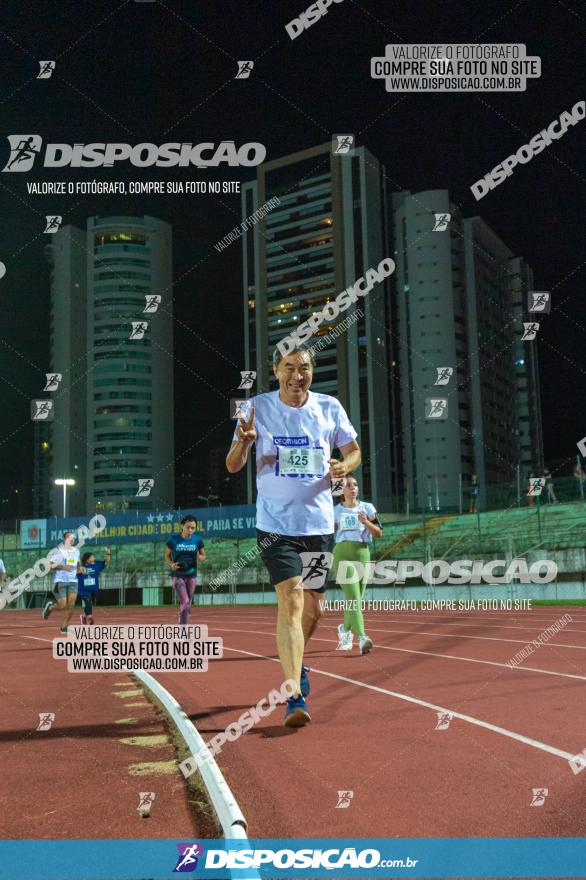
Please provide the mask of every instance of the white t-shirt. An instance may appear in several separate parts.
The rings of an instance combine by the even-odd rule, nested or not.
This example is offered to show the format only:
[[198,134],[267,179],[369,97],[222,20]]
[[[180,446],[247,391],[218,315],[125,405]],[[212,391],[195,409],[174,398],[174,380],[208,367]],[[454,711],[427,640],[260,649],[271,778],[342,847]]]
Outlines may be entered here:
[[337,543],[341,541],[357,541],[367,543],[372,542],[372,536],[364,524],[358,520],[358,513],[364,513],[369,519],[376,514],[376,509],[371,503],[363,501],[359,501],[355,507],[346,507],[342,504],[337,504],[334,509],[335,521],[337,529],[335,539]]
[[309,391],[306,403],[299,408],[289,406],[280,401],[279,390],[251,397],[243,407],[243,413],[247,415],[253,403],[255,409],[257,492],[257,528],[263,531],[290,536],[326,535],[334,533],[334,517],[328,461],[332,456],[335,447],[341,447],[356,439],[357,434],[340,402],[332,396]]
[[78,548],[61,545],[53,551],[50,557],[50,562],[62,565],[73,566],[73,571],[57,570],[54,574],[53,583],[68,583],[77,581],[77,565],[80,559],[80,552]]
[[0,574],[6,572],[6,570],[2,559],[0,559]]

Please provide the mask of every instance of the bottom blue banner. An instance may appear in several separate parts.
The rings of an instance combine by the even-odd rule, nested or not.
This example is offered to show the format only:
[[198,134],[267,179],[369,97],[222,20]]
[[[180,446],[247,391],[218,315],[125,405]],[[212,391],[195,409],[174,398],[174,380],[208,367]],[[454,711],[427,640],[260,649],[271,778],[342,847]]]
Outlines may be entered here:
[[586,878],[586,838],[562,838],[440,839],[254,839],[238,841],[217,839],[184,840],[85,840],[57,841],[39,840],[3,841],[0,845],[0,880],[168,880],[182,874],[196,878],[241,878],[247,880],[258,878],[419,878]]

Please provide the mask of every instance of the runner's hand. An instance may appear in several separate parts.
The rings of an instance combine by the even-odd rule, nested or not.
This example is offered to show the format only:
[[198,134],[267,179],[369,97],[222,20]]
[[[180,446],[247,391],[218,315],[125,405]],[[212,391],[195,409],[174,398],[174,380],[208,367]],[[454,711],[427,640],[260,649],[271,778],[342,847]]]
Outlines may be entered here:
[[180,568],[180,564],[176,562],[173,562],[170,567],[171,567],[171,570],[174,571],[178,570]]
[[368,521],[368,518],[364,512],[360,512],[359,514],[358,512],[358,520],[363,523],[364,523]]
[[255,409],[253,404],[249,414],[249,419],[241,418],[239,419],[239,423],[236,428],[236,433],[239,440],[248,443],[254,442],[257,438],[257,434],[253,424],[254,423]]
[[341,462],[336,459],[329,459],[330,468],[329,472],[331,479],[340,479],[346,477],[346,466],[344,462]]

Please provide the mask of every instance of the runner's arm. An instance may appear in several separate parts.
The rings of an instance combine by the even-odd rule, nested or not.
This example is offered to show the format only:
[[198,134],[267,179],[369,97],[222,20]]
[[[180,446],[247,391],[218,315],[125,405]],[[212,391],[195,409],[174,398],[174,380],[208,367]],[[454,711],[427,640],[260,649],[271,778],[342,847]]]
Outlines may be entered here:
[[201,548],[202,549],[198,550],[197,557],[198,561],[204,561],[206,560],[206,556],[205,549]]
[[252,404],[248,419],[244,418],[239,418],[239,423],[236,427],[236,437],[232,443],[226,459],[226,466],[229,473],[234,473],[238,472],[243,468],[247,461],[249,447],[256,441],[257,435],[254,425],[255,408]]
[[171,554],[171,550],[168,546],[165,549],[165,560],[167,564],[171,569],[173,571],[180,566],[173,561]]
[[111,552],[109,547],[107,546],[105,550],[104,569],[110,562],[111,556]]
[[358,468],[361,463],[361,453],[357,441],[353,440],[343,446],[338,447],[343,457],[342,463],[332,459],[330,461],[330,477],[339,479],[347,476]]

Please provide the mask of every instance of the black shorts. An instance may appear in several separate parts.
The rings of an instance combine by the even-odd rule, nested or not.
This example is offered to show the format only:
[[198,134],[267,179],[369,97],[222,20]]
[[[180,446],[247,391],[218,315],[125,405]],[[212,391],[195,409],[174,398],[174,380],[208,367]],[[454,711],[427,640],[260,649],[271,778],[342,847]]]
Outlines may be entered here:
[[[292,577],[300,577],[303,572],[303,563],[300,554],[305,552],[315,555],[315,572],[306,571],[304,589],[309,589],[321,593],[325,592],[332,561],[331,557],[334,541],[334,534],[310,536],[291,536],[268,533],[257,529],[257,544],[262,559],[269,573],[271,585],[273,586]],[[321,586],[311,586],[312,579]],[[323,574],[325,566],[328,569],[324,579]],[[331,554],[324,558],[324,553]]]

